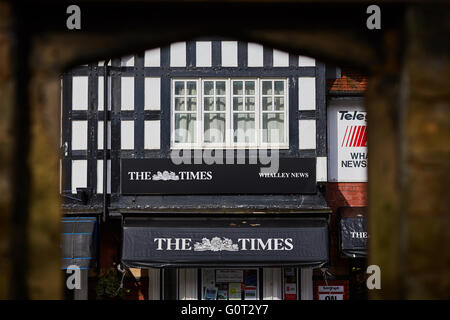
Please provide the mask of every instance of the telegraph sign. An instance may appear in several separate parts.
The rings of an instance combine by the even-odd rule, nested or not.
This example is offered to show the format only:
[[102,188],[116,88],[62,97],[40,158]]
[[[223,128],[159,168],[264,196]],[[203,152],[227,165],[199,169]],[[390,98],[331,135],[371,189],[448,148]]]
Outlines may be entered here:
[[328,108],[328,125],[329,159],[328,167],[329,177],[329,181],[336,182],[367,182],[367,176],[368,157],[367,142],[368,133],[367,122],[367,115],[361,100],[336,100],[331,102]]
[[349,300],[349,291],[348,280],[329,280],[327,281],[322,280],[318,281],[315,281],[314,288],[315,300]]

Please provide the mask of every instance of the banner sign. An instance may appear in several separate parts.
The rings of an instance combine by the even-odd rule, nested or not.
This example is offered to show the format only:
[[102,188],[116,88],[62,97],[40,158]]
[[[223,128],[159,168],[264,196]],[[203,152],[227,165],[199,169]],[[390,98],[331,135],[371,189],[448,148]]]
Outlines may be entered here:
[[366,221],[364,217],[346,217],[341,219],[340,223],[341,233],[341,245],[342,253],[347,256],[352,257],[363,257],[367,256],[367,244],[368,234],[366,226]]
[[[133,267],[150,267],[208,265],[222,265],[226,263],[244,265],[295,265],[318,266],[328,260],[328,226],[324,219],[315,221],[307,220],[306,221],[290,219],[273,223],[256,220],[245,220],[245,224],[233,221],[213,222],[209,220],[197,224],[189,222],[194,218],[173,220],[166,222],[158,220],[152,223],[128,218],[124,221],[123,234],[122,261],[127,265]],[[223,273],[215,276],[222,279],[228,279],[241,280],[241,275],[236,273]]]
[[232,165],[222,164],[174,164],[171,159],[145,159],[121,159],[121,182],[122,194],[225,194],[253,194],[316,193],[316,158],[279,158],[278,171],[273,173],[266,173],[263,168],[269,167],[258,164],[236,164]]
[[367,114],[364,109],[361,101],[353,101],[340,100],[336,101],[332,101],[328,109],[328,130],[329,152],[329,177],[330,181],[339,182],[367,182],[367,176],[368,157],[367,146]]
[[349,300],[349,287],[348,280],[329,280],[327,281],[321,280],[315,281],[314,286],[314,292],[315,300]]

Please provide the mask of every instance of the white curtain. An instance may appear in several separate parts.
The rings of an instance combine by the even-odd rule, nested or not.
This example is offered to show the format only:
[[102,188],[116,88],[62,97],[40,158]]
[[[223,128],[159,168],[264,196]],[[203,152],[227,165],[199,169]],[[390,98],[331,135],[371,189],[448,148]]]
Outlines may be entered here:
[[284,113],[263,113],[263,142],[268,143],[281,143],[285,141],[284,132]]
[[196,132],[196,115],[187,113],[176,113],[175,115],[176,143],[191,143],[195,142]]

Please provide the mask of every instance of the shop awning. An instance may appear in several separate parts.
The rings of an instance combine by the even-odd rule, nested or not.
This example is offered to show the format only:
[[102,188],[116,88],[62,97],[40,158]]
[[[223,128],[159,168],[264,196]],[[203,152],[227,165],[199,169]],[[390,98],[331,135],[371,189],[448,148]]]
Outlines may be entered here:
[[66,269],[71,266],[75,265],[81,269],[88,269],[94,265],[96,252],[95,248],[96,224],[96,217],[70,217],[68,218],[62,218],[61,222],[62,226],[62,239],[61,243],[62,255],[62,269]]
[[368,235],[365,216],[364,217],[365,208],[354,208],[346,207],[339,209],[341,218],[340,221],[340,225],[341,251],[344,256],[355,258],[367,257],[367,243]]
[[190,218],[125,218],[123,224],[122,262],[129,267],[141,268],[156,267],[177,267],[222,266],[230,265],[241,266],[301,266],[318,267],[328,262],[328,225],[326,219],[320,218],[245,218],[241,217],[229,218],[204,217],[200,218],[188,217]]

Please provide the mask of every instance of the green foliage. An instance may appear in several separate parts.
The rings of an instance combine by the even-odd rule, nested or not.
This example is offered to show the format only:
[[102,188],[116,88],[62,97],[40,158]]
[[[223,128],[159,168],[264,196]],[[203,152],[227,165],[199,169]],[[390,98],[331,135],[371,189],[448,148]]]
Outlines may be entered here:
[[118,300],[123,299],[124,295],[124,289],[122,288],[119,289],[121,281],[122,275],[117,269],[115,262],[111,267],[107,269],[102,269],[100,273],[96,289],[96,298],[99,300]]

